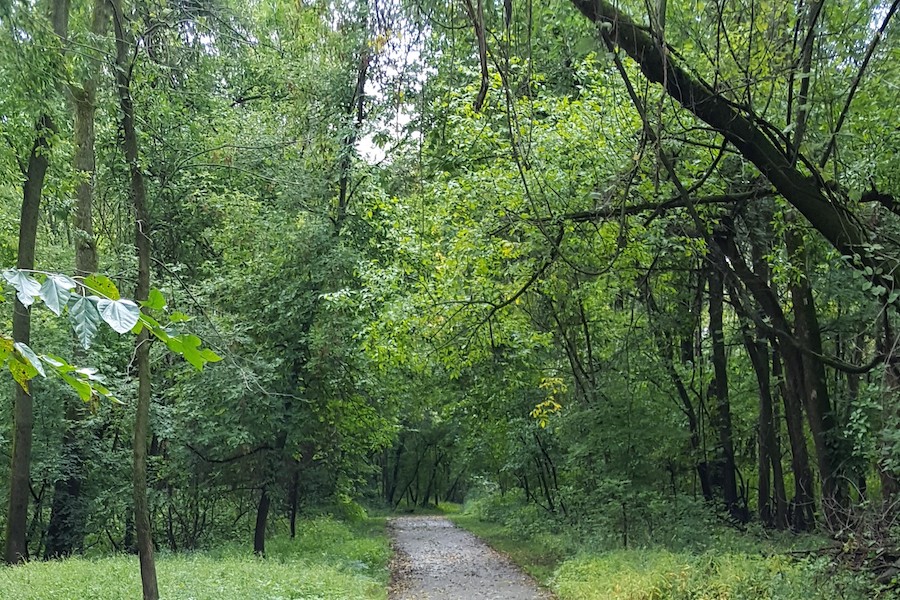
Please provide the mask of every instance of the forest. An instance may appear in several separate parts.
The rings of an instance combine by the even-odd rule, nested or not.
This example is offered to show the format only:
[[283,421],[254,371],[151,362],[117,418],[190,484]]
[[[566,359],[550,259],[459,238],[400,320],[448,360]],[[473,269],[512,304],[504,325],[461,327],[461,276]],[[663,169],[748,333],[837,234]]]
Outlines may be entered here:
[[489,541],[558,599],[900,598],[900,102],[899,0],[43,0],[0,0],[0,363],[7,401],[0,404],[0,523],[3,533],[0,599],[401,598],[396,587],[398,514],[439,515]]

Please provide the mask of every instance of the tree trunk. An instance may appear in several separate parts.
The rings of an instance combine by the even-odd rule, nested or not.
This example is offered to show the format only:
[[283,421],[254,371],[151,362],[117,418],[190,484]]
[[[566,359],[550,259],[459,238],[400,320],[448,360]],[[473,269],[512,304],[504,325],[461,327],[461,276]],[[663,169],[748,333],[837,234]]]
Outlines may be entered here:
[[[33,418],[33,402],[29,391],[15,383],[14,402],[14,418],[9,505],[7,516],[5,559],[10,564],[21,562],[29,556],[26,542],[29,497]],[[23,201],[20,220],[17,265],[21,269],[33,269],[40,200],[45,176],[48,166],[48,135],[53,125],[49,117],[43,116],[37,125],[38,134],[29,157],[23,190]],[[26,344],[30,343],[30,311],[15,297],[12,330],[13,341]]]
[[784,372],[781,389],[789,438],[792,452],[792,467],[795,483],[795,494],[792,502],[791,521],[792,527],[797,530],[807,530],[814,525],[814,510],[812,480],[803,425],[802,400],[805,392],[802,361],[799,351],[786,336],[790,329],[776,294],[767,281],[749,268],[735,245],[733,239],[724,239],[721,247],[735,273],[770,320],[774,328],[782,334],[777,338],[784,343],[779,344],[780,354],[784,361],[784,370],[779,360],[773,360],[773,369],[778,380]]
[[[781,460],[781,452],[775,432],[775,421],[767,346],[765,342],[753,340],[748,332],[745,336],[744,343],[757,377],[759,401],[758,459],[759,469],[758,506],[760,520],[767,525],[781,529],[787,527],[787,502]],[[770,481],[774,491],[774,497],[770,488]]]
[[[688,423],[691,448],[694,454],[695,469],[699,480],[703,497],[708,502],[713,501],[713,493],[708,466],[700,430],[700,418],[690,399],[687,388],[675,368],[671,355],[671,348],[668,349],[667,368],[670,378],[675,386],[682,404],[682,411],[688,419]],[[682,364],[694,361],[692,345],[689,340],[682,340],[680,351]]]
[[[61,450],[61,454],[67,467],[63,476],[55,482],[45,553],[45,559],[66,556],[80,548],[83,542],[87,508],[81,494],[84,475],[83,466],[87,458],[87,451],[80,442],[78,428],[84,414],[83,402],[76,398],[70,398],[66,405],[65,430]],[[97,271],[98,263],[92,223],[93,192],[95,175],[94,126],[96,103],[96,72],[94,71],[79,87],[72,85],[69,90],[74,113],[75,150],[73,168],[83,177],[76,189],[76,206],[74,214],[75,242],[75,273],[79,276],[86,276]],[[92,32],[97,35],[103,32],[105,20],[105,0],[96,0],[93,9]],[[74,355],[78,357],[84,355],[80,344],[75,343]]]
[[802,364],[798,350],[783,343],[778,354],[773,357],[773,370],[776,380],[781,380],[781,393],[784,409],[786,425],[792,453],[792,467],[795,483],[794,496],[791,502],[789,518],[793,529],[799,531],[811,530],[815,526],[813,482],[809,461],[803,424],[802,401],[804,394],[804,386],[802,372]]
[[[13,437],[11,463],[10,491],[6,531],[5,560],[12,565],[28,558],[27,531],[33,422],[33,400],[28,390],[15,383],[13,415]],[[40,204],[44,181],[49,163],[49,136],[55,129],[52,118],[45,113],[37,120],[36,135],[24,174],[23,199],[20,217],[17,263],[18,269],[33,269],[35,265],[35,250]],[[15,298],[14,303],[12,335],[14,341],[26,344],[30,341],[30,311]],[[50,6],[50,17],[55,35],[64,40],[67,34],[69,5],[67,0],[53,0]]]
[[[841,460],[840,442],[841,434],[831,407],[825,368],[822,361],[808,352],[802,352],[800,357],[803,368],[807,416],[815,447],[821,483],[823,510],[827,523],[835,525],[832,521],[836,511],[845,503],[846,494],[838,476],[838,471]],[[798,341],[812,352],[822,355],[822,344],[815,304],[808,279],[804,277],[790,286],[794,312],[794,334]],[[805,273],[805,254],[796,234],[788,230],[785,234],[786,250]]]
[[[121,114],[121,124],[123,136],[123,148],[130,175],[131,193],[135,216],[135,245],[137,250],[138,270],[134,301],[141,302],[148,298],[150,286],[150,258],[149,217],[144,179],[139,163],[139,152],[133,104],[130,87],[131,66],[128,62],[131,43],[127,33],[128,28],[120,0],[111,0],[116,41],[116,81]],[[147,447],[150,431],[149,418],[151,399],[150,343],[149,330],[144,327],[137,337],[134,356],[138,378],[138,391],[134,430],[133,457],[133,480],[134,514],[144,600],[158,600],[159,594],[156,573],[147,491]]]
[[289,496],[290,510],[289,520],[290,534],[290,539],[294,539],[296,535],[296,522],[298,509],[299,493],[299,478],[300,468],[299,464],[295,464],[294,470],[292,478]]
[[[351,180],[352,158],[356,150],[356,145],[365,116],[365,88],[368,76],[368,72],[372,57],[368,37],[366,37],[359,51],[359,58],[354,88],[346,109],[349,120],[347,132],[343,141],[339,164],[338,200],[336,213],[334,219],[334,231],[339,234],[347,214],[352,191],[350,187]],[[367,19],[369,15],[365,15],[362,19]],[[363,29],[367,24],[363,22]]]
[[394,461],[387,487],[385,499],[390,506],[394,506],[394,501],[399,481],[399,475],[401,460],[405,446],[401,433],[400,439],[398,439],[394,455]]
[[[885,457],[892,454],[886,446],[892,445],[891,437],[895,430],[900,417],[897,402],[897,393],[900,388],[900,369],[892,358],[898,345],[898,337],[891,325],[889,308],[885,307],[883,316],[884,330],[879,340],[880,353],[885,357],[884,387],[886,388],[882,394],[881,429],[878,446],[880,458],[876,459],[875,466],[880,479],[883,504],[886,507],[891,505],[900,491],[897,468],[885,463]],[[853,396],[858,396],[858,380],[854,385]],[[865,482],[864,474],[860,479]],[[889,436],[884,435],[889,432]]]
[[712,359],[714,370],[714,378],[710,385],[710,394],[715,402],[715,424],[718,431],[720,451],[719,464],[722,470],[723,496],[726,508],[734,519],[746,521],[744,512],[739,505],[738,498],[732,427],[728,389],[727,358],[725,350],[723,324],[724,302],[724,292],[723,275],[725,271],[724,255],[716,253],[723,264],[714,265],[709,274],[709,325],[712,344]]
[[260,499],[258,504],[257,511],[254,534],[254,553],[260,556],[265,556],[265,547],[267,520],[270,506],[270,498],[265,487],[261,491]]

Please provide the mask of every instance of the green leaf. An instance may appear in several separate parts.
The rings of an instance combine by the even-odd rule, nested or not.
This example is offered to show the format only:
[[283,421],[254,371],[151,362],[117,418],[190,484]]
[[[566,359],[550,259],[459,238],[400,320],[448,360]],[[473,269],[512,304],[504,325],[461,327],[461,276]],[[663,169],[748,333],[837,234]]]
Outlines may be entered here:
[[189,334],[182,336],[183,352],[184,358],[193,366],[198,370],[201,370],[206,362],[199,350],[201,342],[200,338],[194,335]]
[[28,383],[37,373],[35,369],[29,365],[24,363],[13,357],[8,363],[8,368],[14,379],[26,393],[29,393],[29,388]]
[[171,323],[176,323],[187,322],[193,319],[184,313],[179,311],[175,311],[170,315],[169,319]]
[[154,329],[154,334],[165,343],[171,351],[177,354],[183,355],[183,344],[181,336],[175,337],[170,337],[163,329],[158,332]]
[[118,300],[121,296],[115,284],[106,276],[98,274],[94,274],[87,277],[83,280],[83,285],[87,288],[101,296],[113,300]]
[[46,354],[41,357],[44,362],[50,366],[56,371],[60,373],[67,373],[75,370],[74,366],[68,363],[65,359],[55,355]]
[[60,373],[65,382],[76,391],[81,399],[86,402],[90,401],[92,396],[92,389],[90,384],[82,380],[65,373]]
[[69,316],[75,332],[78,339],[84,349],[88,349],[93,339],[96,335],[100,324],[102,320],[101,316],[97,309],[95,302],[96,298],[94,297],[73,296],[72,300],[69,304]]
[[123,334],[132,330],[138,322],[140,317],[140,310],[137,304],[130,300],[112,300],[100,299],[97,304],[97,308],[104,321],[114,330],[119,334]]
[[67,277],[60,275],[49,275],[40,289],[40,296],[51,311],[58,316],[66,306],[71,296],[71,291],[76,287],[76,283]]
[[172,351],[182,355],[195,369],[202,370],[206,363],[220,361],[221,357],[211,350],[200,347],[202,342],[196,335],[188,334],[173,337],[166,341],[168,347]]
[[162,293],[157,288],[152,288],[149,293],[147,300],[140,302],[142,307],[152,310],[164,310],[166,306],[166,301]]
[[27,345],[23,343],[17,342],[14,345],[15,349],[31,364],[42,377],[47,377],[40,359],[34,351]]
[[203,357],[206,362],[218,362],[222,360],[222,357],[210,349],[205,348],[200,351],[201,356]]
[[41,288],[41,284],[35,279],[24,272],[17,269],[12,268],[4,271],[2,276],[17,290],[17,296],[22,305],[27,308],[33,304],[35,297],[39,295]]

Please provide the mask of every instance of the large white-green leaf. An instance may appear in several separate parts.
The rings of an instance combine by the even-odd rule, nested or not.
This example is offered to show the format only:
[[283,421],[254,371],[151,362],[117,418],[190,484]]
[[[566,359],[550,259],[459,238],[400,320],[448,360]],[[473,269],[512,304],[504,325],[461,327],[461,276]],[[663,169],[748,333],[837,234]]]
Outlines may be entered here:
[[112,329],[121,334],[129,332],[137,324],[140,317],[140,310],[137,304],[129,300],[112,300],[100,299],[98,302],[98,310],[103,319]]
[[35,279],[24,272],[13,268],[3,271],[4,278],[16,289],[18,299],[26,308],[32,305],[35,297],[39,295],[41,284]]
[[76,283],[67,277],[60,275],[50,275],[40,288],[40,296],[51,311],[59,316],[68,303],[71,296],[71,291],[76,287]]
[[73,296],[69,304],[69,316],[77,337],[83,348],[88,349],[93,339],[96,335],[97,331],[102,319],[96,305],[97,297]]

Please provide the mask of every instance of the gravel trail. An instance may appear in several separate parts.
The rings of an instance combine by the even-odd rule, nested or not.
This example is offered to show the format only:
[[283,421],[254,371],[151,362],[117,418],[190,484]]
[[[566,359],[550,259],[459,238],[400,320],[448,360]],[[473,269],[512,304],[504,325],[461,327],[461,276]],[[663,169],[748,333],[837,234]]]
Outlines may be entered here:
[[390,520],[395,556],[392,566],[391,600],[550,600],[554,597],[525,574],[507,558],[492,549],[481,539],[455,526],[445,517],[400,517]]

